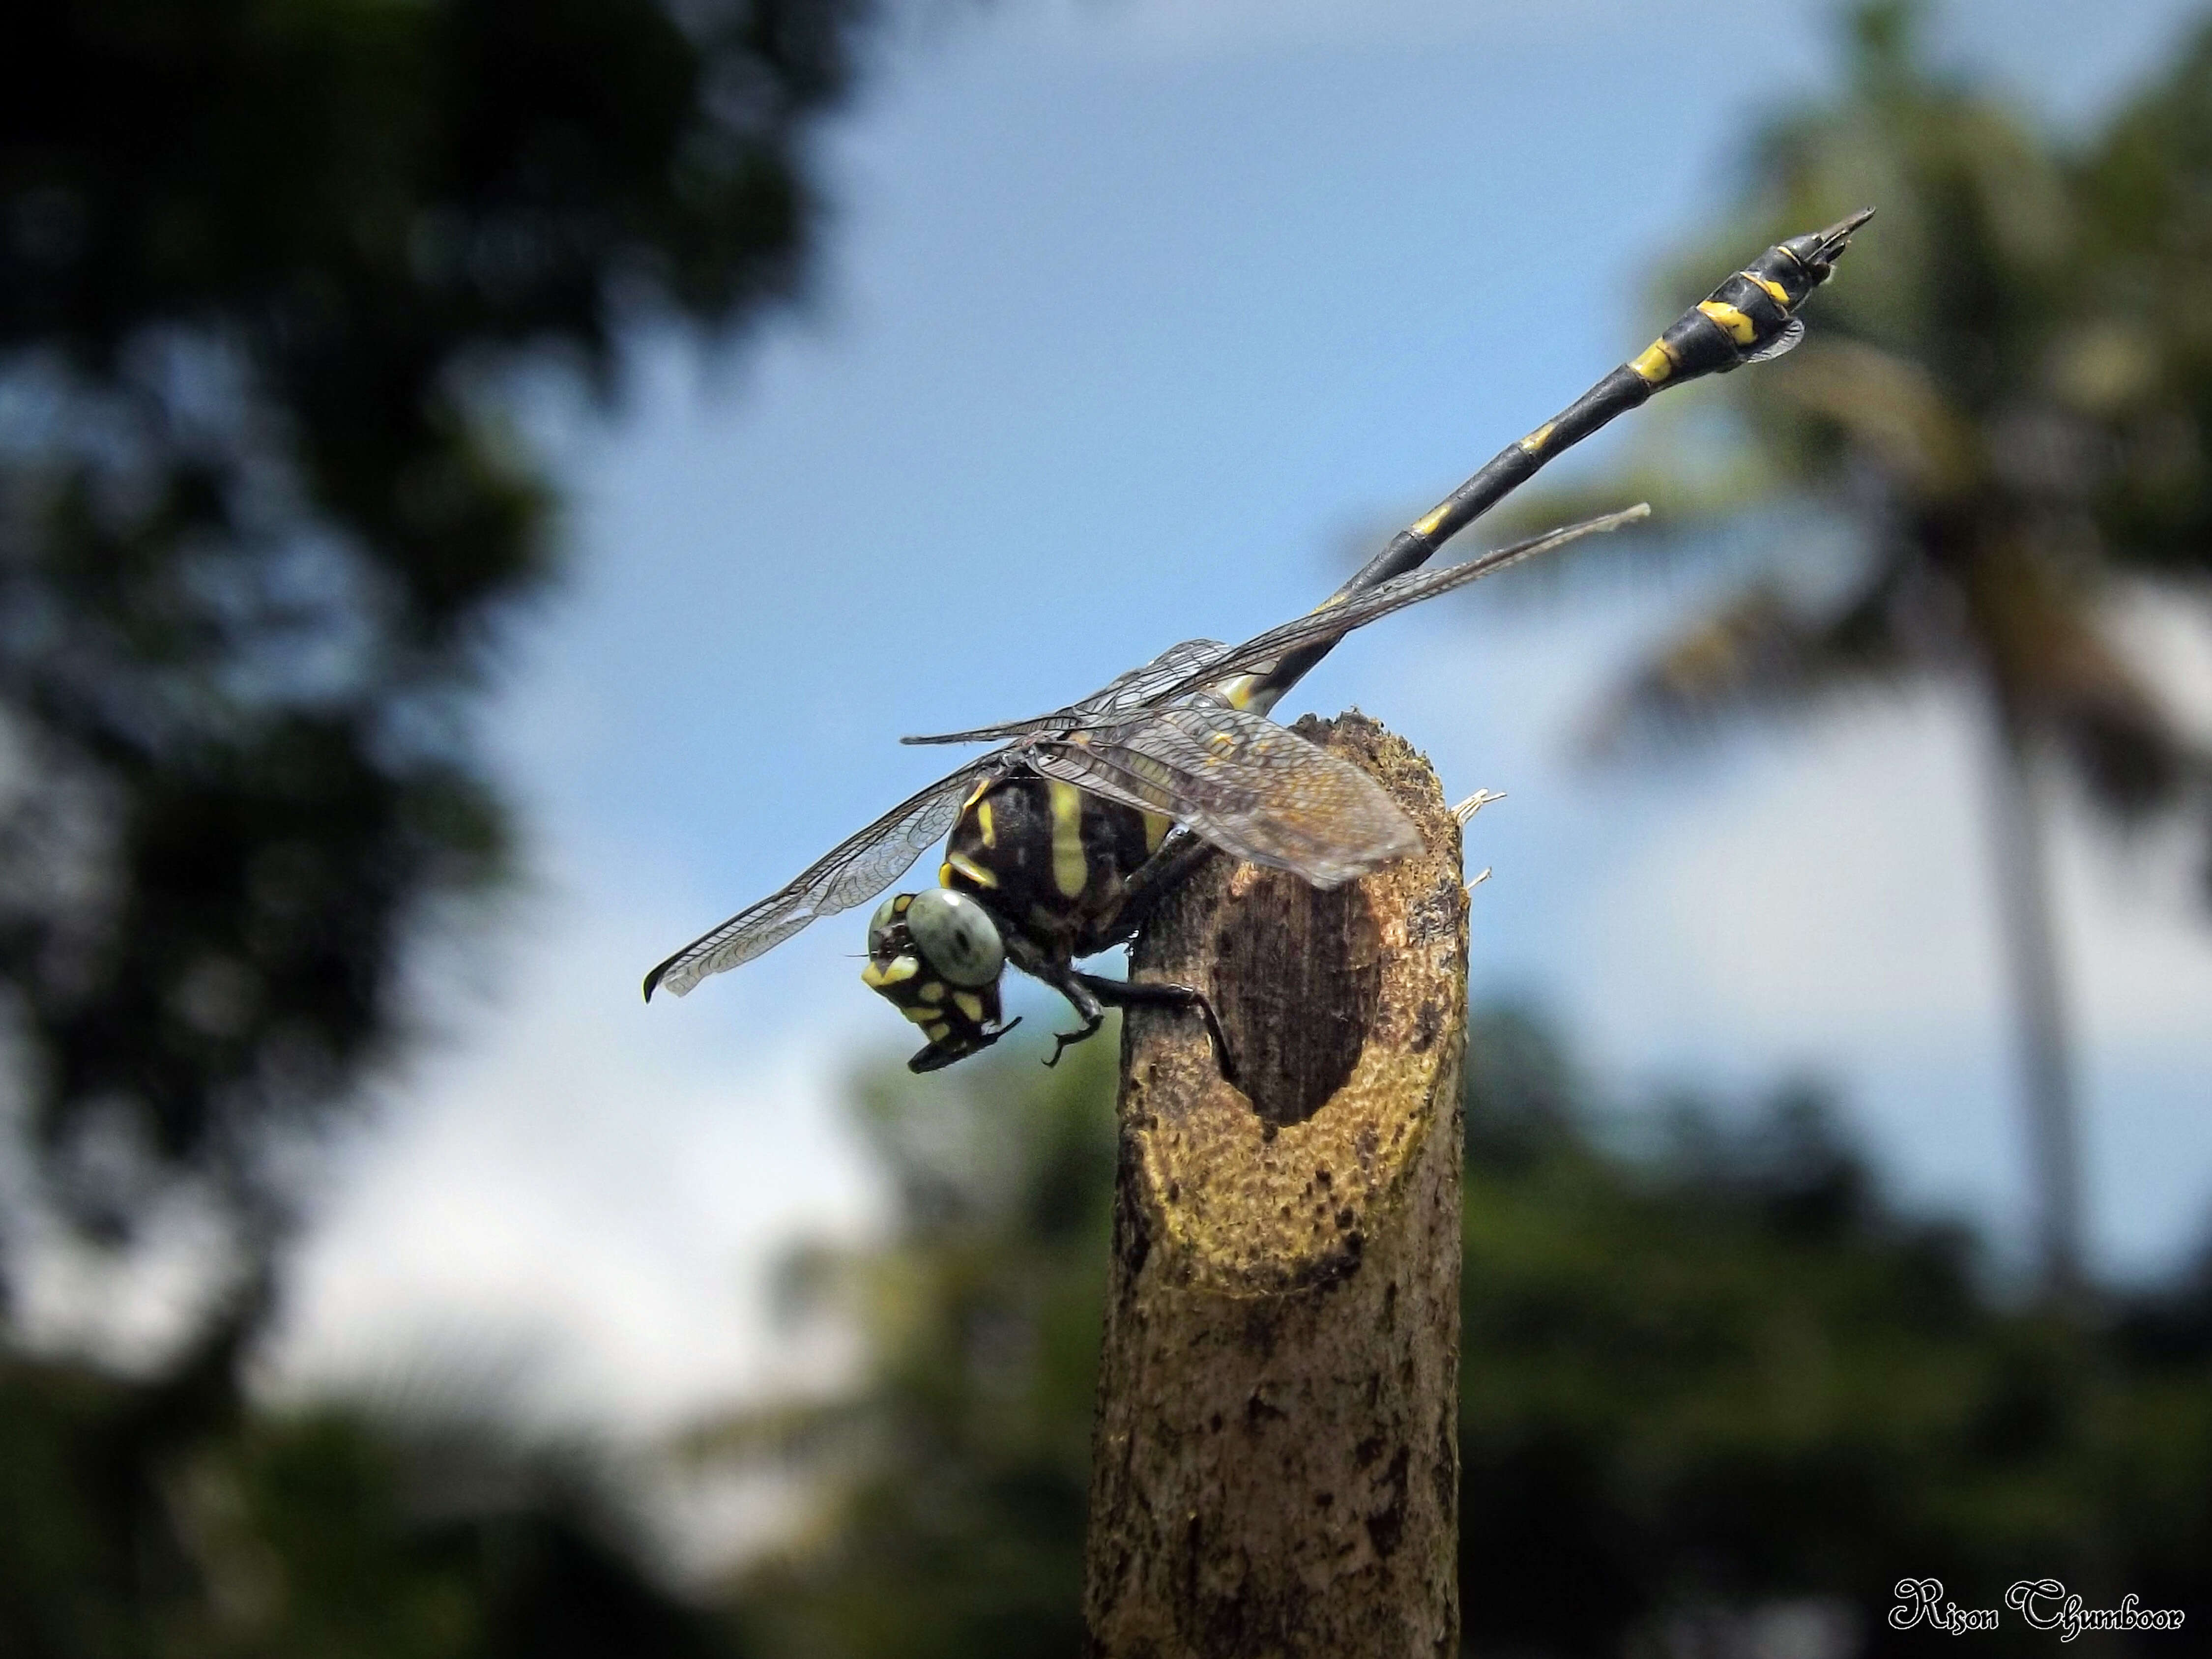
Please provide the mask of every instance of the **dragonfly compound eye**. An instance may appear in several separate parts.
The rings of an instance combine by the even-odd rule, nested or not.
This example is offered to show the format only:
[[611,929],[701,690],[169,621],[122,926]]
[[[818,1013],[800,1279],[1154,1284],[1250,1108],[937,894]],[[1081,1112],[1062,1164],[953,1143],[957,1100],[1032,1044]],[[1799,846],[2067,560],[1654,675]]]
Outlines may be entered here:
[[868,954],[872,957],[887,957],[896,954],[902,942],[895,936],[895,929],[902,922],[905,911],[914,895],[898,894],[886,898],[877,908],[870,921],[867,934]]
[[930,889],[915,896],[903,918],[915,947],[933,969],[952,985],[974,988],[992,984],[998,979],[1006,961],[1005,946],[995,921],[983,906],[966,895],[946,889]]

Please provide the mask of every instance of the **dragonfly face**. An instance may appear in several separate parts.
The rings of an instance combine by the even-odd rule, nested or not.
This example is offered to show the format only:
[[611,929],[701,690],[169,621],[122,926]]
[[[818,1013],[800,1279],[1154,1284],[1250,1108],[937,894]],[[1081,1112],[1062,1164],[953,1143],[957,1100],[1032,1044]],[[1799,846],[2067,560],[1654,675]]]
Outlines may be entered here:
[[994,1043],[1012,1025],[1002,1024],[999,983],[1007,957],[997,921],[985,907],[963,893],[939,889],[890,896],[877,909],[868,928],[868,963],[860,974],[864,983],[890,1000],[907,1019],[921,1027],[929,1044],[908,1062],[915,1072],[938,1069]]
[[1019,770],[979,784],[963,803],[947,843],[939,890],[896,896],[878,908],[871,922],[863,981],[922,1028],[931,1044],[909,1063],[917,1070],[933,1070],[993,1043],[1010,1026],[1000,1024],[998,982],[1012,947],[1015,963],[1052,980],[1071,969],[1074,958],[1103,949],[1121,908],[1127,879],[1156,852],[1171,824],[1067,785]]

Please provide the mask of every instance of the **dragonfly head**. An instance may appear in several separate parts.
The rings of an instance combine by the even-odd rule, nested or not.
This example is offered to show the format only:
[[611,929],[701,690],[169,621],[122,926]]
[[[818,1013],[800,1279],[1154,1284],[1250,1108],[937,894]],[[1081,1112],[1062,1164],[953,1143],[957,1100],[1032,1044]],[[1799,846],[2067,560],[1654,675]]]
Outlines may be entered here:
[[1006,959],[1004,941],[992,914],[975,899],[952,890],[940,888],[890,896],[878,908],[869,923],[867,965],[862,970],[863,982],[889,1000],[906,1018],[921,1027],[930,1042],[908,1062],[914,1072],[933,1071],[995,1043],[1012,1025],[1002,1023],[999,982]]

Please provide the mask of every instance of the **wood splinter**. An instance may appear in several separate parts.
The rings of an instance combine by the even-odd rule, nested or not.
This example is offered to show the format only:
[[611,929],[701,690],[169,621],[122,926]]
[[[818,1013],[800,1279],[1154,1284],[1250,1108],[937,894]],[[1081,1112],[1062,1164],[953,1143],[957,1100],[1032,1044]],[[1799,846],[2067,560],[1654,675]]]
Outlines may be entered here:
[[1198,1021],[1140,1012],[1125,1021],[1114,1242],[1094,1449],[1085,1604],[1090,1653],[1124,1659],[1274,1655],[1439,1656],[1457,1652],[1457,1386],[1461,1230],[1461,1069],[1464,1042],[1468,902],[1461,875],[1460,827],[1425,760],[1374,722],[1354,714],[1295,729],[1372,773],[1420,829],[1425,851],[1328,893],[1284,874],[1215,859],[1164,904],[1132,952],[1132,975],[1206,989],[1237,1059],[1241,1088],[1224,1083]]

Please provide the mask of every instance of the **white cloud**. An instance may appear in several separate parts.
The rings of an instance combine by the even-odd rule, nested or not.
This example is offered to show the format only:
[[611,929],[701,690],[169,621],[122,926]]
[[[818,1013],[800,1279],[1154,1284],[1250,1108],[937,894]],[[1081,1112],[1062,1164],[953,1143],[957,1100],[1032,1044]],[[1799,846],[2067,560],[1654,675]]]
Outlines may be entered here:
[[[1110,5],[1073,0],[1061,5],[1037,8],[1033,27],[1053,40],[1093,51],[1103,49],[1153,59],[1206,59],[1271,50],[1327,46],[1373,46],[1440,44],[1511,33],[1537,33],[1523,9],[1458,0],[1127,0]],[[1546,33],[1568,28],[1595,13],[1594,0],[1565,0],[1546,9],[1540,27]]]
[[[1591,912],[1603,934],[1641,947],[1613,954],[1598,996],[1626,1047],[1648,1046],[1686,1020],[1770,1048],[1942,1042],[1999,1027],[2009,1017],[1988,844],[1986,740],[1960,702],[1931,697],[1861,708],[1758,740],[1755,763],[1725,766],[1675,804],[1608,878]],[[2070,790],[2045,777],[2055,909],[2069,993],[2087,1043],[2132,1048],[2199,1045],[2212,1062],[2212,933],[2190,879],[2196,848],[2179,836],[2150,834],[2124,848]],[[1665,972],[1651,972],[1650,946],[1665,940]]]
[[513,975],[499,1002],[471,1010],[465,1042],[420,1065],[410,1087],[392,1089],[374,1122],[346,1145],[289,1283],[289,1321],[270,1357],[276,1386],[289,1391],[491,1368],[507,1374],[530,1405],[556,1414],[661,1425],[744,1389],[811,1369],[809,1358],[781,1353],[763,1298],[763,1276],[780,1249],[801,1235],[854,1232],[875,1208],[865,1172],[839,1121],[836,1101],[852,1047],[833,1027],[802,1021],[772,1029],[725,1018],[741,995],[645,1008],[636,996],[637,968],[684,933],[667,902],[631,906],[605,884],[536,904],[535,926],[515,930],[501,957]]
[[[1573,732],[1616,666],[1695,596],[1693,585],[1660,579],[1639,592],[1566,592],[1557,607],[1506,603],[1405,621],[1397,670],[1367,701],[1431,752],[1452,793],[1481,784],[1509,793],[1470,833],[1468,865],[1498,869],[1477,901],[1477,981],[1534,991],[1568,1018],[1570,1034],[1609,1076],[1744,1088],[1807,1070],[1831,1079],[1889,1173],[1916,1202],[1961,1206],[2018,1237],[2026,1189],[2008,995],[1989,860],[1983,738],[1962,703],[1933,697],[1863,704],[1628,769],[1582,769],[1566,758]],[[2175,833],[2122,843],[2061,789],[2051,840],[2065,980],[2075,1029],[2094,1224],[2108,1267],[2154,1271],[2198,1242],[2212,1193],[2212,931],[2191,877],[2199,848]],[[2202,639],[2167,619],[2147,631],[2153,670],[2185,698]]]
[[1686,766],[1683,793],[1650,817],[1650,831],[1606,877],[1590,909],[1598,997],[1620,1047],[1650,1048],[1686,1023],[1770,1048],[1927,1039],[1984,1024],[1998,986],[1973,796],[1978,762],[1972,733],[1950,708],[1928,701],[1907,707],[1864,711],[1759,744],[1758,765]]
[[212,1302],[223,1291],[228,1240],[216,1212],[186,1193],[144,1218],[130,1249],[116,1253],[89,1244],[28,1201],[27,1191],[13,1192],[11,1335],[33,1351],[86,1357],[126,1371],[157,1366],[197,1331]]

